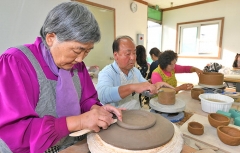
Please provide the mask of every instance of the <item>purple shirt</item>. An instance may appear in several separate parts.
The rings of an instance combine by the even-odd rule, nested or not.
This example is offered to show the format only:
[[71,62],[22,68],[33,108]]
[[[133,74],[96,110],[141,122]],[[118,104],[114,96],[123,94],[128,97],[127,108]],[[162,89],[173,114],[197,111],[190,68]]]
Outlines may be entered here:
[[[41,119],[35,111],[35,109],[39,99],[39,85],[36,72],[28,59],[22,52],[15,48],[10,48],[0,56],[0,137],[9,147],[13,152],[24,153],[28,152],[37,153],[41,153],[58,142],[61,139],[69,134],[69,132],[66,123],[66,117],[56,118],[52,116],[44,116]],[[80,104],[82,114],[83,113],[89,111],[93,104],[101,105],[97,99],[97,93],[84,63],[82,62],[73,66],[78,69],[82,90]],[[57,76],[54,75],[45,62],[42,56],[42,53],[40,49],[41,38],[39,36],[34,43],[25,45],[31,50],[41,66],[48,80],[57,80]]]

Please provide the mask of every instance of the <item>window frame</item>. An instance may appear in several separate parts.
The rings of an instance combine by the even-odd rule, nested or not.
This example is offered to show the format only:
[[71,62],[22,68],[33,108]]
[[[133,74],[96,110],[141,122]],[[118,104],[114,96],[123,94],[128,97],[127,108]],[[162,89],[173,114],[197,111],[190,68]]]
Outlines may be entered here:
[[[201,20],[187,22],[177,23],[176,30],[177,28],[176,37],[176,53],[178,53],[178,57],[187,58],[204,58],[215,59],[219,59],[221,58],[222,48],[222,39],[223,35],[224,21],[224,17],[219,17],[221,18],[216,18]],[[203,25],[207,25],[214,24],[214,23],[218,23],[219,27],[218,29],[217,44],[217,51],[218,49],[217,55],[209,56],[204,56],[200,54],[201,55],[191,55],[187,56],[186,54],[182,55],[184,54],[181,55],[180,50],[181,39],[179,38],[182,38],[182,33],[181,29],[183,28],[190,27],[195,27]],[[199,34],[199,29],[198,32]],[[198,43],[197,44],[198,46]]]

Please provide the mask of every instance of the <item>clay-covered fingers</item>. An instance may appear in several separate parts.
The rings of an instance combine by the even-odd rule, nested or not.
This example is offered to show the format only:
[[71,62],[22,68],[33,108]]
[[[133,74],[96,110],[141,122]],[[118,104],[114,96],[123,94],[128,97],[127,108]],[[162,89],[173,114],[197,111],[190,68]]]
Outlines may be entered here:
[[80,115],[80,121],[79,119],[80,124],[80,128],[79,130],[83,129],[87,129],[91,130],[95,132],[99,132],[100,130],[100,128],[105,129],[113,122],[113,118],[112,120],[113,114],[107,111],[102,107],[97,107],[93,109],[92,109],[89,111]]
[[101,107],[105,108],[104,109],[110,113],[112,113],[116,115],[118,119],[118,120],[122,121],[122,110],[126,110],[123,108],[117,108],[113,106],[109,105],[105,105]]
[[193,84],[189,83],[187,83],[186,85],[185,83],[186,89],[184,90],[191,90],[193,88]]

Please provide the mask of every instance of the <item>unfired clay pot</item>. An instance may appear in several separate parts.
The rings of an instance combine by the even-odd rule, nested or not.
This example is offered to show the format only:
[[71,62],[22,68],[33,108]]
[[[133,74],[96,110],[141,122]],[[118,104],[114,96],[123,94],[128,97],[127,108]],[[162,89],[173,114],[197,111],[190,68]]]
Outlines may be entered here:
[[240,145],[240,130],[237,129],[233,127],[227,126],[219,126],[217,129],[217,133],[220,140],[224,143],[228,145],[235,146],[236,146]]
[[200,100],[199,97],[199,95],[204,93],[204,90],[200,88],[195,88],[191,89],[191,96],[193,99]]
[[122,110],[122,117],[123,119],[121,123],[118,119],[117,124],[113,124],[106,130],[101,130],[98,134],[103,141],[114,146],[118,148],[133,150],[143,150],[152,149],[163,145],[169,142],[172,138],[174,134],[174,127],[171,122],[160,115],[143,110]]
[[221,114],[215,113],[210,113],[208,116],[208,120],[211,126],[215,127],[216,128],[219,126],[226,126],[230,123],[230,119],[227,117]]
[[214,86],[219,85],[223,85],[224,75],[222,73],[212,72],[203,72],[203,74],[200,74],[199,79],[199,83],[205,85],[212,85]]
[[161,90],[158,94],[158,101],[160,104],[167,105],[174,105],[175,103],[175,101],[176,97],[175,99],[176,91],[174,89],[168,88],[161,88]]
[[203,125],[197,122],[189,122],[188,125],[188,131],[193,134],[196,135],[202,135],[204,133],[204,129]]

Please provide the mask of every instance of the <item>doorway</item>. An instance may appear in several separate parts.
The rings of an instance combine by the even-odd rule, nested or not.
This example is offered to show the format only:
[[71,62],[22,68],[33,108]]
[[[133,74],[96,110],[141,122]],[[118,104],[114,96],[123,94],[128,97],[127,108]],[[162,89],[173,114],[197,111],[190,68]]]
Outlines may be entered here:
[[150,49],[154,47],[158,48],[161,52],[161,45],[162,29],[162,25],[159,23],[155,21],[149,20],[148,21],[148,25],[147,34],[148,32],[147,41],[147,61],[148,63],[152,63],[152,60],[150,54],[149,56],[149,51],[152,50]]

